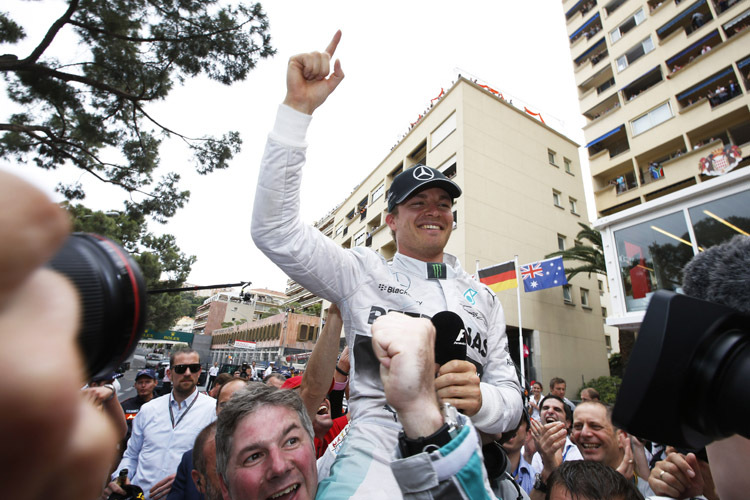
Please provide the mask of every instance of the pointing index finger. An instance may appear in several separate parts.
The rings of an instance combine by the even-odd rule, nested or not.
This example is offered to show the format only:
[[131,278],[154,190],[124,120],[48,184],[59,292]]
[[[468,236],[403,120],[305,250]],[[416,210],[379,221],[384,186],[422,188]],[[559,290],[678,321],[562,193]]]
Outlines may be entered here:
[[329,56],[333,56],[333,54],[334,54],[338,44],[341,39],[342,34],[341,30],[337,30],[328,46],[325,50],[325,51]]

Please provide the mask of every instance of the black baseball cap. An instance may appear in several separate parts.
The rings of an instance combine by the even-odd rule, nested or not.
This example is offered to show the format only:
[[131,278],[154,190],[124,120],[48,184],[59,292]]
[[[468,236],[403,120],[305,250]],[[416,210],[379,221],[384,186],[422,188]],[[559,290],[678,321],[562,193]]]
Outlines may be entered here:
[[459,197],[462,193],[460,187],[438,170],[422,164],[418,164],[398,174],[394,179],[389,190],[387,201],[387,206],[388,212],[392,212],[395,206],[401,203],[414,194],[422,190],[433,187],[439,187],[443,189],[454,199]]

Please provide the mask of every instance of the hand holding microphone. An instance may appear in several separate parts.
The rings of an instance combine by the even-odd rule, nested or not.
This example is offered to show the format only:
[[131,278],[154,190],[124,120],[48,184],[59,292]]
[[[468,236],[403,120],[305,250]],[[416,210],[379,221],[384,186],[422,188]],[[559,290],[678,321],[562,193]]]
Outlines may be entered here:
[[466,334],[463,322],[456,313],[449,311],[443,311],[433,316],[432,321],[436,329],[435,350],[435,362],[440,366],[435,383],[437,394],[441,401],[449,403],[468,416],[474,416],[482,406],[482,400],[479,377],[474,364],[466,360]]

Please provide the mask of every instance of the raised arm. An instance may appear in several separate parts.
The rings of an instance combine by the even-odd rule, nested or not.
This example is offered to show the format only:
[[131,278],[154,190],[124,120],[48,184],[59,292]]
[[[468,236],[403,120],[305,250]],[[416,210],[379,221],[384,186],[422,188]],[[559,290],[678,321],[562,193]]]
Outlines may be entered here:
[[334,64],[334,72],[330,74],[330,61],[342,35],[338,31],[325,51],[300,54],[290,58],[287,73],[287,95],[283,104],[279,106],[275,124],[269,136],[261,165],[254,202],[251,233],[255,245],[290,277],[315,295],[340,304],[360,283],[359,274],[370,266],[361,253],[346,251],[300,217],[300,192],[303,169],[306,159],[306,132],[312,118],[310,114],[325,101],[344,77],[339,61]]
[[331,380],[335,369],[339,345],[340,336],[343,323],[339,309],[336,305],[332,304],[329,309],[326,323],[314,347],[301,382],[300,394],[311,420],[314,420],[321,403],[325,397],[331,384]]

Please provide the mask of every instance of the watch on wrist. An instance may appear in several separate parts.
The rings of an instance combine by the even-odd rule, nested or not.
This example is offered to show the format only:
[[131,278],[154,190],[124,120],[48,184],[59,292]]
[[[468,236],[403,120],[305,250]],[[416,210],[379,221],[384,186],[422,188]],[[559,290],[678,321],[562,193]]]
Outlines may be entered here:
[[114,398],[116,394],[116,390],[113,384],[103,384],[103,387],[105,387],[111,390],[112,392],[109,397],[108,397],[102,401],[105,402],[109,401]]
[[543,480],[541,474],[537,473],[535,477],[535,481],[533,487],[533,489],[537,490],[543,493],[547,493],[548,489],[547,485]]
[[443,403],[441,409],[444,421],[444,423],[436,432],[429,436],[425,437],[424,436],[413,439],[406,436],[403,430],[399,433],[399,449],[403,458],[409,457],[427,451],[436,450],[446,445],[459,434],[463,426],[459,424],[457,409],[448,403]]

